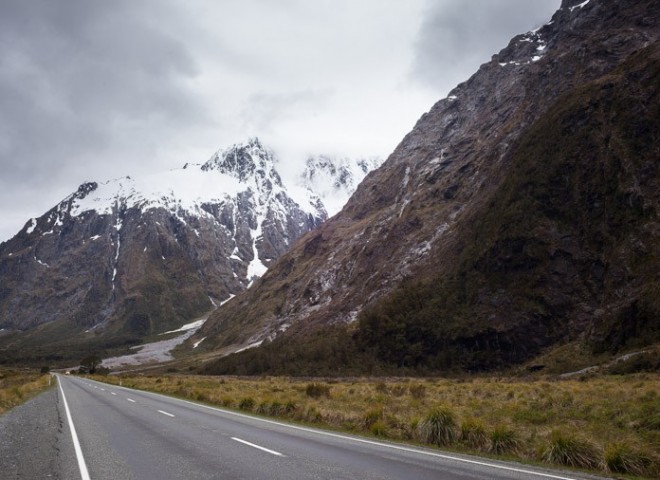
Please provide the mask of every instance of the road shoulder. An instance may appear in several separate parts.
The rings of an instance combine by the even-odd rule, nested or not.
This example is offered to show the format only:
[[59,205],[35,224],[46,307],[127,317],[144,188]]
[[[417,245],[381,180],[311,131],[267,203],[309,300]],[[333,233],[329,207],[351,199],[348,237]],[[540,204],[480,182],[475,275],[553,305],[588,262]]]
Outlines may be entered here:
[[8,479],[32,478],[73,479],[79,477],[75,468],[75,457],[68,427],[66,423],[57,387],[53,387],[25,403],[14,408],[0,416],[0,470],[2,477]]

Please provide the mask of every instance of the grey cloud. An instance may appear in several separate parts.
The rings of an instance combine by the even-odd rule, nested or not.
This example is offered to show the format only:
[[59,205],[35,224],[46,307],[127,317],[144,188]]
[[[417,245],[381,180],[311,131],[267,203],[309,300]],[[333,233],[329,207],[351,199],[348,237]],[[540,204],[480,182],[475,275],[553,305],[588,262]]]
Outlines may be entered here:
[[548,21],[560,4],[560,0],[509,0],[485,1],[445,0],[447,1],[429,1],[416,44],[416,53],[413,68],[413,75],[432,88],[442,91],[447,91],[468,78],[483,63],[489,60],[492,55],[505,47],[514,35],[528,31]]
[[323,89],[319,90],[309,90],[281,93],[269,93],[261,92],[253,94],[249,97],[241,115],[245,127],[248,131],[261,132],[267,132],[279,121],[283,120],[294,111],[305,110],[308,116],[313,116],[315,111],[332,97],[333,93],[332,89]]
[[[203,121],[206,114],[203,104],[186,82],[194,78],[198,71],[195,60],[184,44],[172,35],[176,14],[170,24],[150,22],[150,11],[159,11],[168,4],[117,0],[111,2],[79,0],[4,0],[0,6],[0,203],[38,203],[31,193],[47,188],[56,194],[76,188],[71,178],[60,178],[60,172],[72,169],[92,171],[90,158],[116,152],[118,168],[122,161],[122,152],[132,152],[132,158],[124,158],[126,162],[135,161],[149,144],[179,128],[190,128]],[[58,189],[57,180],[67,185]],[[24,184],[26,188],[16,189],[17,185]],[[51,199],[44,206],[53,206]]]

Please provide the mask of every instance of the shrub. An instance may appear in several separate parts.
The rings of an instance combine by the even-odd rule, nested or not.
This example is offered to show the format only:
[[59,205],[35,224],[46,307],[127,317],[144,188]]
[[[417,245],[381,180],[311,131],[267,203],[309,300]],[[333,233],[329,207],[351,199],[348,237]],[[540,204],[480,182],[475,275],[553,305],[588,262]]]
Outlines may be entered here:
[[270,413],[270,407],[268,402],[267,401],[263,401],[257,406],[256,413],[264,415],[266,415]]
[[579,467],[596,469],[601,466],[601,456],[597,447],[592,443],[586,440],[573,435],[567,435],[559,431],[553,431],[551,435],[550,443],[544,454],[543,458],[546,462],[575,467]]
[[468,446],[475,449],[483,449],[488,443],[488,437],[483,423],[478,420],[473,419],[469,419],[461,424],[460,438],[463,443]]
[[270,409],[270,414],[274,416],[281,416],[285,411],[285,407],[281,402],[277,401],[273,401],[271,404]]
[[500,425],[494,428],[490,435],[490,444],[488,450],[492,453],[500,455],[509,453],[514,454],[520,450],[520,444],[517,433],[508,427]]
[[239,403],[239,409],[244,410],[251,410],[254,408],[255,402],[253,398],[249,397],[244,397],[246,398],[241,399]]
[[606,468],[611,472],[616,473],[629,474],[639,476],[650,476],[658,472],[658,463],[651,457],[641,452],[636,451],[626,444],[620,443],[609,445],[605,450],[604,456]]
[[418,426],[419,434],[422,441],[430,444],[434,444],[442,446],[452,444],[456,437],[456,427],[455,414],[447,407],[441,406],[434,409]]
[[306,386],[306,395],[312,398],[319,398],[324,395],[326,398],[330,398],[330,387],[327,385],[315,383],[311,383]]
[[285,404],[284,409],[287,414],[291,414],[296,411],[297,407],[296,403],[294,401],[290,400]]

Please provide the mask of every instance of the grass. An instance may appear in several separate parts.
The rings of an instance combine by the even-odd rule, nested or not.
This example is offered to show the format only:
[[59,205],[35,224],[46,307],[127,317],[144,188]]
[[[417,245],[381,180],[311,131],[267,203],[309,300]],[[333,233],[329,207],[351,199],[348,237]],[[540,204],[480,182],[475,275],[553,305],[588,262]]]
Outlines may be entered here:
[[647,373],[624,376],[607,375],[583,379],[557,380],[549,377],[535,380],[496,378],[444,379],[305,379],[281,377],[221,377],[176,375],[164,376],[108,376],[100,380],[204,402],[215,405],[332,429],[463,451],[607,473],[622,473],[652,478],[660,473],[657,453],[660,449],[660,375]]
[[0,368],[0,414],[26,401],[40,393],[49,386],[49,375],[40,373],[36,370],[29,370],[5,368]]

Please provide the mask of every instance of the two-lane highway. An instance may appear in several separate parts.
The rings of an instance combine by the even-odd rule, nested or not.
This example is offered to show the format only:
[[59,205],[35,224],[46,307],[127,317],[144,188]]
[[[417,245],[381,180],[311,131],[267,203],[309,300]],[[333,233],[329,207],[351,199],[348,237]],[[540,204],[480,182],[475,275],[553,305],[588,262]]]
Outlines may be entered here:
[[592,479],[597,477],[535,468],[517,464],[482,459],[387,443],[267,420],[155,394],[107,385],[82,378],[59,376],[61,401],[68,410],[67,418],[76,450],[82,478],[101,479],[423,479],[469,480],[480,479],[558,479]]

